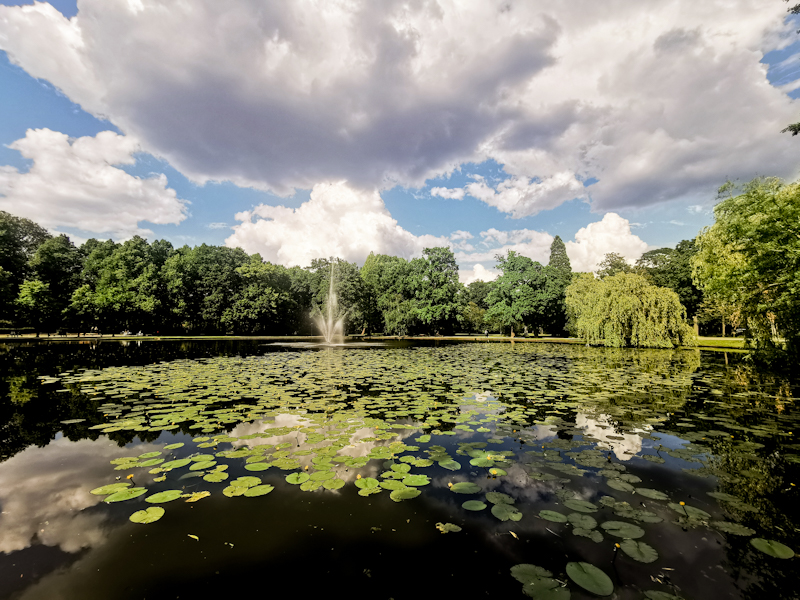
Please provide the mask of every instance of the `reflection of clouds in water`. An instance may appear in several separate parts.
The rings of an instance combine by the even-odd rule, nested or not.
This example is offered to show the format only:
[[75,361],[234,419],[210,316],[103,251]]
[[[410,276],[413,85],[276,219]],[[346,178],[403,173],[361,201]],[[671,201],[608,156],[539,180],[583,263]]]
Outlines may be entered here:
[[[616,432],[611,424],[608,415],[595,415],[591,417],[583,413],[576,413],[576,427],[584,430],[586,436],[590,436],[599,440],[597,447],[612,450],[617,458],[622,461],[627,461],[642,450],[642,439],[639,435],[620,433]],[[623,439],[609,439],[609,436],[621,437]]]
[[[2,511],[0,518],[0,551],[8,553],[23,549],[31,545],[35,536],[46,546],[57,546],[65,552],[76,552],[83,548],[97,546],[103,543],[105,536],[103,529],[104,514],[85,514],[80,511],[103,502],[103,497],[91,495],[90,490],[113,482],[121,473],[113,470],[112,459],[160,449],[160,445],[148,444],[137,446],[135,450],[121,448],[102,437],[98,441],[84,440],[74,442],[62,437],[43,448],[31,447],[0,464],[0,504]],[[145,470],[135,470],[142,480],[137,482],[140,486],[150,477]]]

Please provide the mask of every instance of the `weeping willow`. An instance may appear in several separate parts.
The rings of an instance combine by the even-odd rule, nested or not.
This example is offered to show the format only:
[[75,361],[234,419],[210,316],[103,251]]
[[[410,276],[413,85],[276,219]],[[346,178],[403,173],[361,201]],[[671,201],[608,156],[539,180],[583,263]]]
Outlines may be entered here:
[[566,301],[570,325],[575,335],[584,339],[587,344],[611,347],[632,347],[671,348],[675,346],[697,345],[693,329],[686,323],[686,311],[675,292],[669,289],[652,285],[643,276],[627,273],[620,273],[603,279],[596,279],[590,274],[581,276],[566,289]]

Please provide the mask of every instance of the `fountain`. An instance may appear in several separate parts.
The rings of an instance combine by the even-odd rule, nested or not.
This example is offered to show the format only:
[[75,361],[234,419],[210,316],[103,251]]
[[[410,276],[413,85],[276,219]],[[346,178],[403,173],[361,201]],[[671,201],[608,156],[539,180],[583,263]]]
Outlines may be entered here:
[[326,344],[331,345],[344,343],[343,328],[343,323],[346,313],[337,316],[338,308],[337,296],[334,290],[333,262],[331,262],[330,282],[327,303],[327,315],[324,315],[322,311],[319,307],[315,307],[317,313],[314,317],[315,322],[322,334]]

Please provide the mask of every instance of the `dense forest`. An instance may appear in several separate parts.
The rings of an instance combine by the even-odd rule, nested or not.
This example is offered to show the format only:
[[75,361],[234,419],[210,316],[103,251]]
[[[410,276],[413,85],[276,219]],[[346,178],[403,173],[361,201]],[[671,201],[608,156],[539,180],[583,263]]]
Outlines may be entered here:
[[573,273],[563,241],[556,235],[546,266],[513,251],[497,256],[500,275],[495,281],[460,284],[454,252],[445,247],[426,248],[420,258],[411,259],[371,253],[362,266],[336,258],[318,258],[305,268],[274,265],[240,249],[205,245],[176,248],[163,239],[150,242],[138,236],[121,243],[91,239],[77,247],[64,235],[53,236],[32,221],[0,211],[0,328],[6,331],[117,333],[123,331],[167,334],[314,335],[313,312],[325,309],[331,276],[348,332],[399,335],[500,332],[535,335],[577,335],[589,343],[619,346],[667,346],[687,343],[692,335],[685,322],[696,323],[701,333],[723,335],[745,330],[757,347],[786,345],[794,349],[800,327],[800,234],[800,185],[760,178],[746,184],[737,196],[731,183],[720,188],[721,201],[715,209],[716,222],[692,240],[647,252],[633,265],[617,254],[607,254],[595,275]]

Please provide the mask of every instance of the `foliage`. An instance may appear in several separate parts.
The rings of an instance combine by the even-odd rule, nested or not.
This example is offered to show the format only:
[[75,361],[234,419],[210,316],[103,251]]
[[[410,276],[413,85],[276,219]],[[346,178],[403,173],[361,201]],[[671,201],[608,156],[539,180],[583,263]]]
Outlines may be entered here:
[[545,269],[546,281],[546,294],[548,302],[547,311],[546,327],[553,335],[562,335],[566,328],[566,312],[565,295],[566,289],[572,280],[572,271],[565,244],[557,234],[551,244],[549,262]]
[[582,275],[566,289],[566,304],[575,333],[589,344],[613,347],[624,347],[628,346],[670,348],[676,345],[693,345],[695,341],[694,333],[685,320],[686,312],[675,293],[671,290],[649,284],[644,277],[630,273],[620,273],[597,280],[592,275]]
[[693,283],[691,260],[698,250],[695,240],[683,240],[677,244],[676,249],[664,248],[649,251],[643,254],[636,264],[636,270],[641,274],[647,275],[655,285],[669,288],[677,293],[682,305],[686,308],[688,318],[697,315],[700,310],[703,299],[703,292]]
[[313,259],[311,265],[308,269],[311,274],[311,286],[314,291],[313,304],[326,315],[331,275],[333,276],[334,289],[341,314],[336,315],[336,319],[343,316],[345,333],[362,330],[366,326],[365,295],[365,288],[357,265],[337,258]]
[[424,248],[422,258],[411,260],[411,271],[409,275],[409,287],[413,292],[413,312],[419,323],[432,333],[452,333],[457,327],[461,311],[461,298],[460,291],[463,287],[458,278],[458,267],[453,253],[448,247]]
[[746,325],[748,340],[757,348],[767,350],[784,346],[792,356],[800,352],[800,183],[785,184],[778,178],[756,178],[744,185],[741,194],[733,195],[734,186],[730,182],[719,190],[730,194],[715,207],[715,224],[702,231],[697,240],[699,251],[692,259],[693,275],[697,284],[713,302],[738,308],[741,323]]
[[21,284],[31,276],[29,261],[39,246],[50,237],[46,230],[31,220],[12,215],[4,211],[0,211],[0,276],[0,300],[6,299],[0,306],[0,319],[6,319],[13,316],[13,306],[10,302],[16,298]]
[[597,272],[597,276],[602,279],[608,277],[621,273],[632,273],[634,269],[623,256],[614,252],[606,254],[600,264]]
[[537,329],[545,324],[549,298],[546,288],[546,277],[542,265],[509,249],[506,258],[501,255],[496,256],[498,267],[502,272],[496,281],[487,298],[490,307],[486,314],[486,318],[495,320],[505,329],[512,328],[518,331],[525,327]]

